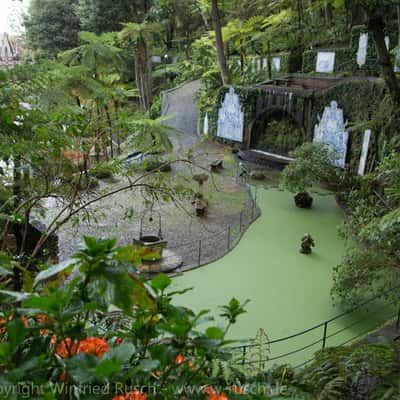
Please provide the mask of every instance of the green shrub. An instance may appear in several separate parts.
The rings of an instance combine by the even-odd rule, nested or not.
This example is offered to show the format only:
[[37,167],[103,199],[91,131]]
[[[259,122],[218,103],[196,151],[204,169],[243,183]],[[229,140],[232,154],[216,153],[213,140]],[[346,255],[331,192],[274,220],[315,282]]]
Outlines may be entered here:
[[[65,398],[94,399],[111,399],[117,395],[124,395],[138,387],[149,390],[149,399],[168,400],[176,398],[176,387],[199,386],[199,400],[206,396],[201,389],[207,385],[226,385],[234,383],[219,376],[210,376],[210,371],[214,362],[229,359],[230,355],[226,348],[227,342],[225,338],[229,328],[245,310],[240,302],[234,298],[222,308],[221,315],[225,326],[209,326],[201,330],[199,324],[207,317],[208,311],[196,312],[174,305],[174,297],[187,291],[176,292],[171,286],[171,279],[162,274],[145,283],[136,274],[135,264],[140,263],[140,258],[133,247],[115,247],[116,240],[101,240],[85,237],[85,246],[71,261],[42,270],[35,278],[32,291],[28,293],[0,292],[1,307],[0,312],[0,386],[13,388],[25,382],[41,391],[40,395],[31,392],[29,399],[56,399],[65,397],[52,394],[56,385],[60,385],[64,393],[80,393],[79,397],[71,396]],[[100,393],[95,397],[89,390],[84,393],[78,391],[84,386],[89,389],[97,387]],[[74,265],[80,273],[71,275]],[[15,399],[27,398],[16,394]],[[109,313],[110,306],[116,311]],[[61,284],[66,276],[70,277]]]
[[337,182],[340,173],[336,168],[332,166],[332,162],[335,158],[334,154],[329,147],[323,144],[306,143],[298,148],[291,154],[295,159],[284,170],[282,176],[282,182],[284,187],[293,193],[298,193],[305,192],[313,186],[313,184],[323,181],[332,183],[332,181]]
[[93,168],[89,170],[89,174],[90,176],[100,180],[109,179],[113,178],[113,170],[111,166],[109,164],[105,163],[100,163]]
[[399,370],[399,345],[388,343],[378,343],[376,344],[363,344],[352,347],[344,347],[328,348],[317,353],[313,362],[297,376],[297,384],[317,396],[319,400],[342,399],[370,399],[397,398],[400,392],[397,381]]

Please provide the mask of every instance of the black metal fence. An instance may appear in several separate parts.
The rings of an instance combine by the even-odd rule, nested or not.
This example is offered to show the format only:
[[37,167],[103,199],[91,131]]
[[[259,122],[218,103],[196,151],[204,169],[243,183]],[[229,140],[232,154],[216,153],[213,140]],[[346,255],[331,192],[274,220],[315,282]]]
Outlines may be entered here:
[[[309,363],[313,358],[313,354],[317,351],[328,347],[345,345],[351,343],[384,325],[394,319],[394,327],[398,332],[398,338],[400,338],[400,285],[381,293],[358,304],[349,310],[309,328],[289,336],[265,342],[261,344],[253,342],[231,348],[238,364],[264,368],[268,365],[289,363],[299,368]],[[261,347],[268,348],[268,356],[259,357],[260,352],[265,354]]]
[[236,246],[247,229],[260,215],[260,211],[257,204],[257,189],[246,182],[245,182],[249,195],[249,200],[241,212],[232,218],[232,222],[219,232],[201,236],[197,239],[188,241],[175,246],[168,246],[168,249],[180,256],[183,260],[183,264],[178,271],[186,271],[209,263],[217,260],[225,255]]

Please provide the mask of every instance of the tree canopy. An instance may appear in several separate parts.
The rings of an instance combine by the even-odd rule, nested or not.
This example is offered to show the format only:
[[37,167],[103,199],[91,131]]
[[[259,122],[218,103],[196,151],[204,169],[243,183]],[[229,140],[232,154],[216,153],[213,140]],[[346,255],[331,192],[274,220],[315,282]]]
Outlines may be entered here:
[[25,19],[26,35],[28,45],[37,55],[47,57],[54,58],[60,52],[77,46],[78,42],[78,34],[80,30],[80,21],[75,11],[77,0],[32,0],[29,8],[29,12]]

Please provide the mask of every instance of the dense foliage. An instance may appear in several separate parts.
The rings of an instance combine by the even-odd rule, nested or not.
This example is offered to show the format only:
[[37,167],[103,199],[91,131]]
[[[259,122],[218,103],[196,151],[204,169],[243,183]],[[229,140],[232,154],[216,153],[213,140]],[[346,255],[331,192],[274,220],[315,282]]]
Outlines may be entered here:
[[282,176],[283,187],[294,193],[305,192],[311,188],[314,184],[321,183],[337,184],[340,180],[340,172],[331,165],[335,160],[335,154],[330,148],[323,144],[319,144],[305,143],[290,154],[295,158],[285,169]]
[[[262,122],[257,147],[295,157],[283,173],[283,186],[294,193],[306,192],[319,183],[334,191],[347,216],[341,231],[348,244],[343,260],[334,270],[332,294],[335,303],[353,304],[400,284],[400,164],[399,117],[400,90],[393,63],[395,56],[386,48],[385,37],[397,40],[400,14],[399,0],[229,0],[32,0],[25,21],[27,55],[23,64],[0,76],[0,398],[83,399],[99,398],[120,400],[173,399],[263,399],[275,396],[327,399],[393,399],[398,397],[399,346],[382,342],[321,350],[307,368],[295,372],[288,366],[271,367],[255,361],[249,366],[239,366],[226,334],[246,307],[234,298],[223,308],[216,324],[205,310],[197,313],[174,304],[175,297],[187,291],[175,291],[169,277],[162,275],[146,282],[136,271],[141,259],[134,246],[117,247],[114,240],[85,238],[85,246],[70,260],[51,266],[57,254],[56,234],[63,225],[95,221],[99,213],[96,203],[121,191],[134,191],[150,209],[155,203],[193,199],[193,192],[178,179],[169,179],[161,172],[177,162],[193,165],[193,152],[172,156],[171,134],[176,134],[160,115],[162,91],[188,80],[201,79],[203,85],[197,97],[201,116],[210,113],[210,132],[215,129],[217,111],[229,84],[235,85],[246,119],[260,109],[263,100],[257,83],[287,74],[314,70],[318,49],[336,49],[338,74],[380,74],[383,79],[345,81],[313,98],[312,125],[328,102],[340,95],[349,115],[352,153],[345,171],[333,166],[335,155],[327,146],[312,144],[289,113]],[[374,60],[364,68],[357,68],[354,55],[360,32],[368,32],[374,44]],[[355,176],[355,164],[360,158],[362,135],[368,127],[372,132],[366,176]],[[258,335],[254,359],[268,358],[269,344],[266,335]],[[49,218],[48,201],[56,202],[60,211]],[[116,179],[116,186],[106,191],[100,181]],[[144,161],[132,163],[126,161],[133,154],[144,154]],[[28,392],[3,394],[3,388],[17,388]],[[277,53],[281,58],[281,71],[271,62]],[[302,97],[295,106],[304,110],[306,102]],[[45,228],[39,221],[50,218]],[[394,292],[391,302],[399,302]],[[249,119],[247,129],[255,122]]]
[[[131,247],[125,248],[115,248],[115,241],[85,238],[86,246],[71,260],[41,271],[35,278],[33,291],[24,293],[0,291],[1,300],[8,299],[8,306],[2,309],[0,323],[0,384],[4,392],[9,387],[9,398],[19,398],[25,394],[12,392],[19,385],[33,399],[45,398],[49,399],[70,398],[75,394],[79,399],[100,398],[108,399],[133,392],[156,399],[170,399],[197,385],[197,392],[193,398],[205,398],[206,386],[230,387],[233,393],[242,384],[234,379],[226,381],[221,377],[211,377],[210,371],[215,360],[225,360],[231,357],[225,346],[230,343],[225,339],[229,328],[245,310],[238,300],[232,299],[228,305],[222,308],[221,316],[226,322],[224,327],[209,325],[201,333],[199,325],[210,320],[206,309],[196,313],[183,307],[173,305],[173,298],[186,291],[174,291],[167,276],[161,275],[146,283],[135,277],[135,266],[140,260]],[[108,314],[111,309],[118,310]]]

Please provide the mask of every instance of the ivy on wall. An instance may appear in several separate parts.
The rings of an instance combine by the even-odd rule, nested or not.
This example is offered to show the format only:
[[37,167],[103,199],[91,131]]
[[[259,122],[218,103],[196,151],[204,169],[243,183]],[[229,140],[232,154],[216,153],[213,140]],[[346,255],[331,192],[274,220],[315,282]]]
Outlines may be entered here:
[[[360,34],[368,32],[366,26],[360,25],[362,26],[353,26],[351,34],[351,44],[347,47],[343,47],[324,49],[316,49],[308,50],[303,53],[303,66],[302,71],[305,73],[310,73],[315,72],[317,57],[318,52],[322,51],[335,52],[335,66],[334,73],[350,73],[363,72],[370,76],[376,76],[379,74],[380,68],[377,61],[377,55],[374,43],[372,37],[369,35],[366,63],[360,68],[357,63],[357,57]],[[391,32],[386,34],[390,37],[391,48],[393,44],[397,44],[397,40],[396,35]]]
[[[260,90],[255,88],[245,87],[234,87],[235,93],[239,96],[240,102],[242,106],[242,110],[244,113],[245,128],[249,129],[249,121],[253,121],[256,110],[257,99],[260,97]],[[223,103],[226,93],[229,91],[229,87],[222,87],[217,94],[215,100],[212,105],[207,104],[202,109],[200,105],[201,131],[203,131],[204,119],[206,113],[208,114],[209,126],[209,135],[216,137],[217,133],[218,119],[218,113],[222,103]]]
[[329,105],[332,100],[337,100],[339,107],[344,110],[345,121],[348,121],[348,127],[350,131],[348,162],[351,171],[357,172],[361,155],[364,131],[369,128],[372,130],[372,134],[367,165],[367,171],[372,170],[375,165],[377,160],[381,158],[382,154],[384,141],[390,140],[388,132],[384,133],[384,127],[377,121],[375,121],[377,111],[386,94],[386,87],[383,81],[372,78],[370,79],[358,79],[346,80],[333,88],[327,89],[316,94],[313,101],[312,120],[312,126],[318,123],[318,115],[321,117],[325,107]]
[[353,53],[351,48],[347,47],[342,48],[320,49],[307,50],[303,54],[303,65],[302,69],[304,73],[308,73],[315,72],[318,52],[322,51],[331,52],[335,52],[335,65],[334,72],[338,73],[349,72],[355,72],[357,65],[355,61],[355,57],[356,57]]

